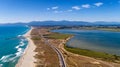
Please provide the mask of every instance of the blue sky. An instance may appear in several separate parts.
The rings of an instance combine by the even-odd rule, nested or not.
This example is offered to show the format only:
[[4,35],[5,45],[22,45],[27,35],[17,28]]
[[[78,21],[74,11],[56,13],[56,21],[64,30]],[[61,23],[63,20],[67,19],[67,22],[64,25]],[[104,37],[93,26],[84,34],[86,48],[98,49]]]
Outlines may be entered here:
[[0,23],[7,23],[12,22],[10,23],[17,22],[22,22],[37,21],[54,20],[63,20],[80,21],[88,21],[92,22],[97,21],[116,21],[120,22],[120,0],[0,0]]

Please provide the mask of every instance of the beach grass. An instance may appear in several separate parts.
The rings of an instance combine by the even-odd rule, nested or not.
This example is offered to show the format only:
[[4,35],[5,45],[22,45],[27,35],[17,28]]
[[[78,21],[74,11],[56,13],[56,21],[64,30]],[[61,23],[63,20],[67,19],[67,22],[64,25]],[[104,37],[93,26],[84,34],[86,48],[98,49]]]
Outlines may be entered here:
[[44,37],[52,39],[66,39],[71,36],[73,35],[69,34],[63,34],[57,33],[54,33],[50,34],[44,35]]
[[35,40],[40,40],[42,38],[38,37],[34,36],[36,37],[33,37],[30,39]]
[[109,31],[116,32],[120,32],[120,28],[109,28],[99,27],[101,28],[97,27],[85,27],[80,29],[85,30],[98,30]]
[[120,32],[120,28],[98,28],[98,30],[108,31],[119,32]]
[[120,63],[120,56],[109,54],[107,53],[94,51],[86,49],[75,48],[69,47],[65,45],[64,47],[67,51],[77,54],[86,56],[91,57],[102,60],[112,62]]
[[37,60],[35,63],[36,65],[36,67],[45,67],[43,66],[50,67],[59,67],[59,59],[55,51],[48,45],[46,45],[42,37],[40,36],[38,31],[41,31],[41,33],[43,33],[43,29],[42,32],[40,29],[38,29],[34,28],[36,29],[32,30],[31,34],[32,38],[31,38],[33,41],[36,47],[36,49],[34,51],[38,53],[34,56]]

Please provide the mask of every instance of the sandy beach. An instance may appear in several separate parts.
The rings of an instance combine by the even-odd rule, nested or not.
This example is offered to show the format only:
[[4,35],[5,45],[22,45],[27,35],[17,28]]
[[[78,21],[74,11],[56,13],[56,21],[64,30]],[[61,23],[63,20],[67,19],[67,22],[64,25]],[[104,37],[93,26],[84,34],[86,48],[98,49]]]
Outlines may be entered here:
[[31,39],[31,35],[30,34],[33,29],[32,27],[31,29],[23,36],[27,38],[28,42],[28,44],[23,54],[16,65],[16,67],[35,67],[35,63],[34,63],[36,60],[34,57],[36,53],[35,51],[34,53],[34,51],[36,47]]

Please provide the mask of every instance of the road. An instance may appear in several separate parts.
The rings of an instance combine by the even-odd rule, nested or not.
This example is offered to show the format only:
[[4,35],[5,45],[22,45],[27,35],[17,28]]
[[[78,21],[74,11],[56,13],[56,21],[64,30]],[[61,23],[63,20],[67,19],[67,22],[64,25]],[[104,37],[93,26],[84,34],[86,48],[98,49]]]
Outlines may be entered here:
[[44,39],[45,43],[46,44],[50,46],[57,54],[60,62],[60,66],[62,67],[66,67],[66,64],[63,56],[60,50],[56,47],[49,43],[49,42],[50,41],[45,38],[44,37],[39,31],[40,36]]

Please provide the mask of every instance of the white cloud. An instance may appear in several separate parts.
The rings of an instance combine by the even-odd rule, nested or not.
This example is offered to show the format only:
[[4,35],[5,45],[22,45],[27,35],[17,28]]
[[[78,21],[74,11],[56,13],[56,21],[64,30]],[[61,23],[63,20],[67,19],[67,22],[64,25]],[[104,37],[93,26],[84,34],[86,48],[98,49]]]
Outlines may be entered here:
[[94,4],[95,6],[99,7],[103,5],[103,3],[102,2],[98,2]]
[[80,10],[81,8],[78,6],[73,6],[72,9],[76,10]]
[[47,8],[47,10],[50,10],[50,8]]
[[63,13],[65,11],[60,11],[55,10],[55,11],[52,12],[56,13]]
[[60,8],[57,6],[50,8],[54,10]]
[[56,10],[60,7],[56,6],[47,8],[47,10],[51,10],[55,13],[60,13],[67,12],[71,12],[75,10],[79,10],[83,8],[92,8],[93,6],[93,5],[97,7],[99,7],[103,5],[103,3],[101,2],[97,2],[92,5],[88,4],[82,4],[80,8],[80,6],[72,6],[71,9],[63,11],[60,10]]
[[54,6],[54,7],[47,8],[47,10],[55,10],[59,8],[58,6]]
[[90,5],[88,4],[83,4],[82,7],[85,8],[90,8]]

